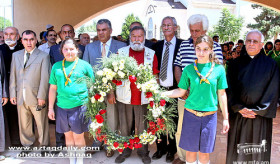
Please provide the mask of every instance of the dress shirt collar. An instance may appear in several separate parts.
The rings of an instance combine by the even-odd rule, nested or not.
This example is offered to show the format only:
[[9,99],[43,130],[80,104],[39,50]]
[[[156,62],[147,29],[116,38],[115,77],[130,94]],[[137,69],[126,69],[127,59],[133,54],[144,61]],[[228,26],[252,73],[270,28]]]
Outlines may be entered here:
[[[29,52],[30,54],[31,56],[32,54],[35,49],[35,47],[33,50]],[[24,54],[28,53],[25,49],[25,53]]]
[[[110,39],[106,42],[106,46],[110,47],[112,40],[111,36]],[[102,48],[103,44],[101,41],[101,46]]]
[[[176,37],[174,35],[170,42],[171,44],[171,45],[175,46],[176,42]],[[164,45],[165,45],[167,41],[164,39]]]

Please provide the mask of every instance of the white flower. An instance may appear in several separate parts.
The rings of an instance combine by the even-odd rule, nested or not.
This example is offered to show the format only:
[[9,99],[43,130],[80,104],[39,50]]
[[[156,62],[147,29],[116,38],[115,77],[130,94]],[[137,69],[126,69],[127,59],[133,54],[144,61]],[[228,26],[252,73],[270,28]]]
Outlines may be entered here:
[[139,89],[141,88],[141,84],[138,83],[137,86],[138,90]]
[[100,70],[98,72],[97,70],[97,75],[102,76],[103,76],[103,72],[104,71]]
[[117,72],[118,70],[118,66],[114,66],[114,71]]
[[91,86],[90,88],[90,92],[93,92],[94,86]]
[[102,80],[103,83],[107,83],[108,81],[106,77],[103,77]]
[[118,71],[118,75],[122,78],[124,78],[125,75],[126,74],[121,71]]
[[101,96],[106,96],[106,93],[102,91],[100,92]]
[[154,101],[153,97],[151,97],[147,100],[150,101]]
[[114,67],[118,65],[118,62],[114,61],[112,64]]
[[125,63],[125,60],[123,58],[122,61],[121,59],[119,63],[122,65],[126,64]]
[[100,102],[103,102],[104,101],[104,97],[102,95],[99,100],[98,98],[99,103]]
[[95,103],[95,98],[93,97],[95,96],[91,97],[91,102],[94,103]]
[[94,132],[97,128],[98,128],[104,125],[103,124],[103,123],[100,124],[95,121],[97,120],[93,121],[90,125],[90,129],[91,127]]
[[119,67],[120,70],[123,70],[124,69],[124,65],[122,63]]

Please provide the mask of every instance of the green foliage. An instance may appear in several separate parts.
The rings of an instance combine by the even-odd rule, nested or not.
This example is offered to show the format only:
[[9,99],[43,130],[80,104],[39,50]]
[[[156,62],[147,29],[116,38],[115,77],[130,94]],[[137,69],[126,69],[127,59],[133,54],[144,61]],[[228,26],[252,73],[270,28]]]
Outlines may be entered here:
[[12,24],[10,20],[3,18],[5,17],[0,17],[0,31],[2,31],[7,27],[12,26]]
[[253,9],[258,9],[262,10],[260,14],[255,17],[254,19],[256,22],[256,24],[248,24],[247,27],[253,29],[257,29],[261,31],[265,38],[265,40],[270,39],[268,38],[274,37],[278,35],[280,31],[280,13],[271,9],[258,5],[254,4],[252,6]]
[[238,40],[240,36],[240,34],[244,21],[242,17],[238,18],[235,15],[231,14],[229,10],[225,8],[223,8],[222,13],[222,17],[221,15],[219,22],[218,20],[218,24],[213,27],[213,31],[209,31],[208,34],[208,35],[212,37],[215,35],[219,35],[219,38],[221,43],[229,41],[233,41],[234,42]]
[[135,18],[134,14],[129,14],[125,19],[125,21],[122,26],[122,30],[121,34],[122,38],[126,40],[129,39],[129,27],[131,24],[133,22],[138,21],[136,22],[141,22],[139,18],[136,16]]
[[96,32],[96,24],[97,24],[94,20],[92,24],[87,26],[83,25],[79,28],[77,29],[77,33],[80,34],[90,32]]

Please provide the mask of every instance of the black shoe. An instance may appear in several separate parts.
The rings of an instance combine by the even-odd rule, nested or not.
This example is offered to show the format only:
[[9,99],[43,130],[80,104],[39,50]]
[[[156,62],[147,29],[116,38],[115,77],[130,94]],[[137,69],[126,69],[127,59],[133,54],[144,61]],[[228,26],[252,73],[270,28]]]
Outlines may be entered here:
[[142,162],[145,164],[150,164],[151,162],[151,157],[150,159],[149,155],[144,155],[140,158],[142,158]]
[[155,159],[159,159],[165,154],[167,153],[164,151],[157,151],[153,154],[152,159],[157,160]]
[[121,154],[115,159],[115,163],[123,163],[125,160],[125,156]]
[[167,163],[171,163],[174,159],[174,155],[175,154],[171,153],[168,152],[166,156],[166,161]]

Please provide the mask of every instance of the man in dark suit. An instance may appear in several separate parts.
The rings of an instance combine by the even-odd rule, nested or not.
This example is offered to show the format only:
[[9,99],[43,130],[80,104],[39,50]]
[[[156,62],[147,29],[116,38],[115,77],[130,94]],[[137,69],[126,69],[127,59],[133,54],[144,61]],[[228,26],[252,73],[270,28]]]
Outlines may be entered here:
[[[96,27],[97,31],[98,39],[100,40],[91,43],[86,46],[85,51],[83,56],[83,60],[87,61],[93,66],[98,66],[99,63],[101,58],[110,56],[113,53],[117,53],[118,49],[119,49],[126,46],[127,45],[123,42],[118,41],[111,38],[112,29],[111,22],[107,19],[100,19],[97,23]],[[115,99],[114,94],[109,94],[105,99],[107,106],[107,122],[109,126],[109,127],[113,132],[117,130],[118,126],[118,113],[116,107],[116,103]],[[113,156],[114,152],[112,151],[106,151],[106,156],[109,157]],[[102,143],[95,141],[93,145],[101,148]],[[113,100],[112,102],[108,102],[108,100],[109,96],[113,96]]]
[[[180,45],[182,41],[181,39],[176,38],[175,33],[177,29],[177,23],[175,18],[173,17],[168,16],[164,18],[163,18],[161,26],[165,39],[160,41],[155,44],[154,49],[158,59],[158,68],[160,68],[159,78],[160,86],[167,90],[171,90],[177,88],[177,83],[175,79],[174,72],[174,65],[173,65]],[[166,162],[172,162],[177,151],[176,146],[176,142],[175,137],[174,135],[172,140],[170,136],[168,137],[169,143],[169,145],[167,145],[167,136],[165,135],[161,135],[161,142],[157,143],[157,150],[154,154],[152,158],[155,159],[160,159],[163,155],[167,153],[166,160]],[[175,117],[174,120],[175,124],[177,124],[179,118]]]
[[[50,56],[51,64],[53,65],[55,63],[64,59],[64,57],[60,52],[60,44],[56,44],[58,45],[53,45],[50,49]],[[66,39],[67,38],[74,38],[75,36],[75,34],[73,26],[69,24],[65,24],[61,27],[60,36],[62,41]],[[85,49],[86,48],[82,45],[79,45],[79,49],[81,52],[79,58],[82,58],[83,57],[83,53]]]
[[[2,51],[3,56],[5,65],[5,69],[8,82],[9,84],[10,71],[10,67],[12,58],[12,54],[17,51],[21,50],[24,48],[20,41],[19,40],[19,33],[17,28],[13,27],[8,27],[4,29],[4,44],[0,46],[0,51]],[[6,146],[20,146],[19,132],[18,119],[13,119],[18,117],[18,114],[16,105],[12,105],[9,101],[3,108],[4,108],[3,113],[4,111],[5,121],[5,130],[6,142]]]

